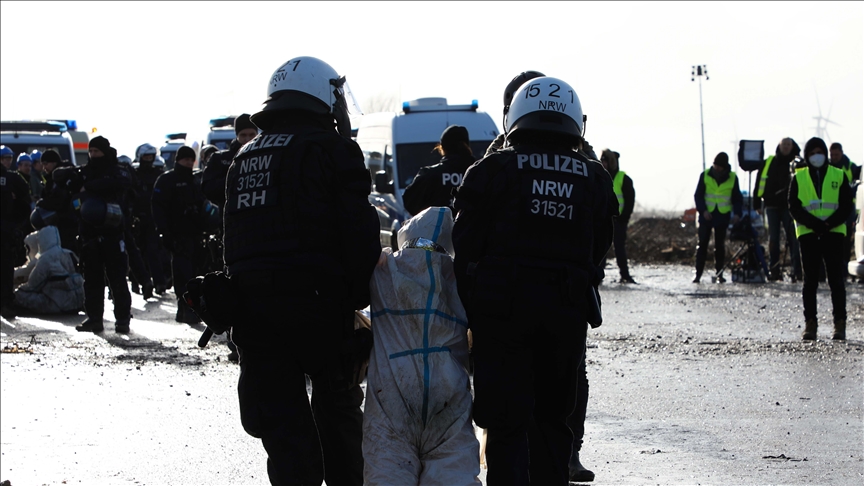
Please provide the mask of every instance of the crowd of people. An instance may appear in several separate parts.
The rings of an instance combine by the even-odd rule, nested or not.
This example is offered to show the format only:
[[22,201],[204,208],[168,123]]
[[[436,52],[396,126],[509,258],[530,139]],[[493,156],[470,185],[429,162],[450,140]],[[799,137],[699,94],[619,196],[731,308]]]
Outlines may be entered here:
[[[472,152],[467,128],[456,125],[445,128],[436,147],[441,163],[422,168],[403,194],[405,209],[413,216],[398,229],[397,248],[381,248],[378,215],[370,203],[371,179],[359,147],[351,138],[346,78],[320,59],[299,56],[283,64],[272,75],[262,111],[235,118],[235,139],[226,150],[179,148],[171,171],[159,166],[157,150],[147,143],[138,148],[134,161],[120,155],[102,135],[89,141],[89,164],[75,168],[53,151],[20,155],[13,171],[14,153],[2,146],[3,317],[10,318],[23,309],[87,313],[77,331],[102,333],[106,281],[118,334],[131,332],[131,288],[147,299],[173,288],[178,299],[176,321],[193,324],[210,315],[229,322],[229,346],[241,369],[237,392],[244,431],[263,442],[271,484],[479,484],[481,450],[471,422],[484,429],[487,484],[564,484],[595,479],[580,461],[588,394],[585,351],[588,328],[602,324],[600,290],[607,254],[613,246],[622,284],[636,284],[627,264],[626,237],[635,202],[634,182],[620,167],[620,153],[605,148],[599,158],[585,138],[585,119],[577,93],[567,82],[532,70],[518,74],[504,90],[504,131],[481,156]],[[845,295],[841,256],[848,255],[848,224],[854,220],[851,182],[859,169],[842,155],[842,146],[813,138],[806,143],[802,158],[793,139],[783,139],[755,177],[770,229],[770,280],[780,280],[780,227],[792,249],[792,278],[804,280],[805,339],[816,339],[816,291],[823,262],[834,304],[834,339],[845,339]],[[721,152],[699,178],[695,195],[699,224],[695,283],[700,281],[713,231],[715,268],[722,283],[727,229],[743,216],[743,197],[727,154]],[[360,382],[368,376],[365,414]],[[357,313],[367,308],[372,330]],[[188,284],[196,294],[196,298],[183,299]],[[308,375],[312,388],[311,406],[305,389]],[[14,267],[25,269],[15,281]]]

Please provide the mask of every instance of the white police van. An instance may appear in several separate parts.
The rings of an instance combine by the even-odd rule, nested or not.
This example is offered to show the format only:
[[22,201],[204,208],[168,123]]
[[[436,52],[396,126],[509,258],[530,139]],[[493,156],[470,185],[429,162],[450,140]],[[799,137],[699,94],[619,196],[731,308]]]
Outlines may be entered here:
[[209,123],[210,127],[206,139],[205,145],[212,145],[217,147],[219,151],[228,149],[232,140],[236,139],[235,134],[234,122],[236,117],[231,116],[217,118],[211,119]]
[[369,200],[378,210],[381,227],[381,244],[395,248],[396,233],[403,222],[411,217],[404,207],[402,196],[406,187],[411,183],[421,167],[438,164],[441,157],[433,149],[440,139],[441,134],[450,125],[460,125],[466,127],[469,134],[471,149],[478,160],[483,156],[489,145],[498,135],[498,128],[489,114],[478,110],[478,104],[475,99],[470,105],[448,105],[446,98],[423,98],[405,102],[401,113],[387,112],[362,115],[355,139],[363,152],[366,165],[373,176],[374,186]]
[[57,121],[38,121],[26,120],[22,121],[0,121],[0,145],[4,145],[11,149],[16,156],[22,152],[29,154],[34,150],[38,150],[43,153],[47,150],[51,149],[57,152],[62,160],[68,160],[74,165],[78,165],[72,138],[65,123]]

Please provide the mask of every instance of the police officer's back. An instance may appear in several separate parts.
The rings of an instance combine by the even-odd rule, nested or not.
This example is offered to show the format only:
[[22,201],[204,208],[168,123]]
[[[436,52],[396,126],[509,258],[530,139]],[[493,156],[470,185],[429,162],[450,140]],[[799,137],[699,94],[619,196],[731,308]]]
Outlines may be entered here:
[[[353,335],[353,311],[368,305],[369,278],[381,252],[377,213],[368,201],[372,183],[358,145],[350,139],[345,80],[332,67],[313,57],[296,57],[283,65],[271,76],[264,108],[251,119],[263,132],[241,148],[233,160],[227,176],[224,221],[224,258],[237,290],[238,304],[244,319],[232,328],[232,339],[239,349],[241,376],[238,388],[243,426],[250,435],[261,438],[268,455],[268,471],[272,484],[357,484],[362,484],[362,391],[357,383],[348,382],[341,353],[345,338]],[[311,377],[313,389],[311,414],[305,390],[304,373]],[[266,391],[274,389],[285,390],[276,395]]]
[[452,191],[459,186],[466,170],[476,161],[469,145],[469,135],[466,127],[453,125],[445,129],[441,136],[440,143],[434,148],[442,157],[440,163],[435,165],[421,168],[410,185],[406,187],[403,197],[403,201],[407,211],[414,215],[430,207],[452,207]]
[[[455,268],[459,290],[474,337],[475,423],[488,429],[487,459],[489,484],[526,484],[533,484],[567,484],[572,435],[564,420],[575,407],[576,369],[584,351],[587,322],[593,308],[593,289],[603,276],[599,266],[612,240],[612,217],[618,213],[610,176],[599,164],[576,152],[583,140],[583,118],[577,95],[568,84],[555,78],[541,77],[525,82],[513,98],[505,125],[509,147],[486,156],[469,169],[454,201],[458,214],[454,229]],[[527,430],[532,414],[536,425]]]

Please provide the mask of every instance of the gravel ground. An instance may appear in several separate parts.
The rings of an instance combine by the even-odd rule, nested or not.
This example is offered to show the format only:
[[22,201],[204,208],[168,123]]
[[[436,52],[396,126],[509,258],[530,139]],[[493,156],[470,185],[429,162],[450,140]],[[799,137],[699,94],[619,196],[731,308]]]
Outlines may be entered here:
[[[800,342],[803,322],[799,284],[691,284],[692,269],[678,265],[635,265],[631,272],[640,285],[604,284],[601,290],[605,317],[604,326],[589,332],[588,373],[591,388],[582,463],[596,472],[596,484],[859,484],[864,478],[864,286],[847,283],[848,341],[832,342],[830,318],[824,318],[817,343]],[[237,365],[227,361],[223,337],[216,337],[204,351],[195,346],[202,328],[175,323],[173,294],[146,302],[133,293],[132,333],[127,336],[113,333],[110,302],[106,306],[106,331],[99,336],[74,331],[82,316],[23,317],[2,323],[0,366],[0,478],[13,486],[51,484],[224,485],[233,484],[268,484],[263,447],[241,429],[236,398]],[[819,307],[826,316],[831,305],[827,289],[819,289]],[[617,281],[617,272],[610,267],[607,282]]]

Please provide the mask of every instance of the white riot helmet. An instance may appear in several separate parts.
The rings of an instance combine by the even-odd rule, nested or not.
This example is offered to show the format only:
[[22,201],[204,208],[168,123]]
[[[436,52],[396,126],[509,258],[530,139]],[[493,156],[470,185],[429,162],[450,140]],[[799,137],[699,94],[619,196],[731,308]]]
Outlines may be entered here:
[[284,110],[302,110],[323,115],[331,114],[336,121],[339,133],[346,137],[350,137],[350,121],[348,117],[349,110],[352,114],[362,114],[344,77],[339,75],[330,65],[314,57],[303,56],[290,59],[276,70],[271,77],[267,89],[267,98],[261,111],[252,115],[250,121],[263,130],[270,128],[276,119],[272,113]]
[[574,89],[567,83],[557,78],[547,77],[538,77],[525,82],[515,93],[508,112],[505,116],[505,123],[504,128],[508,138],[520,130],[527,130],[558,133],[576,138],[578,146],[583,139],[584,131],[584,120],[580,101]]

